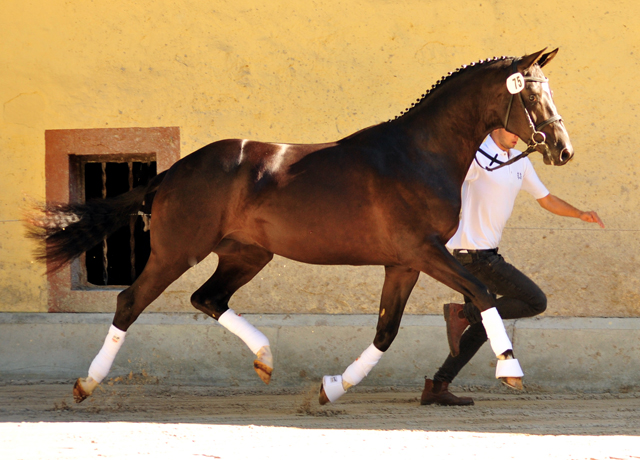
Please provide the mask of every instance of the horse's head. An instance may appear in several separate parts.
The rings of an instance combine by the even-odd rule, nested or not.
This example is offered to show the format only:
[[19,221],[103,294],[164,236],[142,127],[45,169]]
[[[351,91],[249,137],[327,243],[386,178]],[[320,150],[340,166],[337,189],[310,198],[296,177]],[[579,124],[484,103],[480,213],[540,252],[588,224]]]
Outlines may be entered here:
[[529,145],[528,151],[538,150],[542,153],[545,164],[562,165],[568,162],[574,154],[570,139],[561,117],[558,113],[553,101],[553,94],[541,69],[554,58],[559,49],[544,54],[545,49],[513,61],[512,65],[508,69],[507,88],[511,94],[503,126],[509,131],[517,135]]

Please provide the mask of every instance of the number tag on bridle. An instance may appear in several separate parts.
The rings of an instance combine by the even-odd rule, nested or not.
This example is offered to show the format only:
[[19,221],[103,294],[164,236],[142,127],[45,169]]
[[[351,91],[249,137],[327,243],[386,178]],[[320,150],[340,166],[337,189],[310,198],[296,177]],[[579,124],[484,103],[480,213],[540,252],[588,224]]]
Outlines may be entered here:
[[506,81],[506,85],[508,90],[511,94],[516,94],[522,91],[525,85],[525,81],[524,76],[518,72],[508,77]]

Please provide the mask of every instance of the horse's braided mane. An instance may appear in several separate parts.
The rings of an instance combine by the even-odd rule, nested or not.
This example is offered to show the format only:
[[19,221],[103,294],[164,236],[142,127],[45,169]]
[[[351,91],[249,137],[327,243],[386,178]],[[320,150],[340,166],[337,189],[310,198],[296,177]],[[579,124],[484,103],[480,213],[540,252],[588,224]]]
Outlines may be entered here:
[[468,65],[463,65],[452,72],[450,72],[439,80],[426,92],[406,109],[393,119],[388,120],[388,123],[398,119],[413,110],[417,106],[421,104],[426,98],[430,96],[432,92],[440,87],[444,84],[467,70],[476,66],[506,59],[518,59],[515,57],[503,56],[501,57],[497,57],[489,58],[485,60],[481,60],[477,62],[473,62]]

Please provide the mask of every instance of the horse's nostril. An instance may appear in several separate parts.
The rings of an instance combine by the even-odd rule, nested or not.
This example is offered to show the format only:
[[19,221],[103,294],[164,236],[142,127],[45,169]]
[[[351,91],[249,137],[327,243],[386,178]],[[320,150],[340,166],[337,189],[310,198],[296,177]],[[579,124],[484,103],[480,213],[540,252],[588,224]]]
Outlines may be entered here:
[[563,164],[569,161],[573,156],[573,152],[572,152],[565,148],[565,149],[562,150],[559,158],[561,163],[562,164]]

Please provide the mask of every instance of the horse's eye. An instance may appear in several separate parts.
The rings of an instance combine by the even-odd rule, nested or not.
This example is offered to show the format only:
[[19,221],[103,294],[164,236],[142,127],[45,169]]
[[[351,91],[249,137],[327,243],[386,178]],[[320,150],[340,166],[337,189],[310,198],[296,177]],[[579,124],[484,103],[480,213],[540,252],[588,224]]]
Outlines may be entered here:
[[534,103],[537,102],[538,99],[536,95],[533,94],[529,96],[529,100]]

